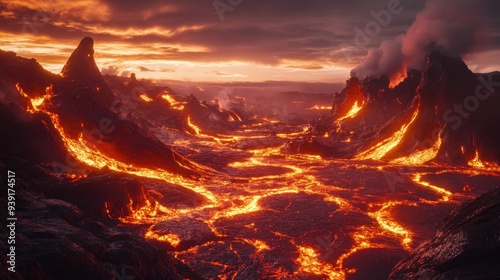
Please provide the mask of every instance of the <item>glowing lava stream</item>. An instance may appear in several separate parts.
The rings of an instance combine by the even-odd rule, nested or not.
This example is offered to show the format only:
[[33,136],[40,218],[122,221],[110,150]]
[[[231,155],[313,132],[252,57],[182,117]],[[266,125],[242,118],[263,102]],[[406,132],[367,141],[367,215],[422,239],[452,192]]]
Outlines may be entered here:
[[500,166],[494,163],[485,162],[481,161],[480,156],[479,158],[479,153],[476,149],[475,156],[475,158],[471,159],[468,163],[468,165],[476,169],[496,172],[500,172]]
[[334,122],[337,123],[337,124],[346,119],[353,118],[357,115],[362,108],[364,104],[362,101],[361,105],[358,105],[358,101],[355,101],[352,108],[343,116],[339,118]]
[[431,184],[428,182],[424,181],[421,179],[422,175],[426,175],[422,173],[417,173],[412,176],[412,180],[416,183],[429,189],[441,195],[443,197],[439,200],[445,202],[446,202],[450,201],[450,197],[452,197],[453,193],[444,189]]
[[28,98],[31,102],[34,112],[43,112],[49,116],[55,129],[59,134],[68,152],[74,157],[84,164],[100,169],[106,166],[110,169],[117,172],[131,174],[136,176],[162,180],[170,183],[179,185],[200,194],[213,204],[217,204],[217,200],[214,194],[203,187],[198,185],[200,183],[185,178],[179,175],[160,169],[150,169],[136,166],[118,161],[103,154],[96,149],[89,146],[83,138],[82,132],[77,140],[71,138],[65,133],[64,129],[61,125],[58,115],[42,108],[44,101],[50,99],[51,87],[49,92],[44,96],[42,100],[36,99],[33,100],[18,86],[19,93]]
[[355,156],[355,159],[362,160],[372,159],[375,160],[379,160],[382,158],[390,151],[400,143],[404,136],[408,128],[415,120],[418,114],[419,110],[418,105],[412,117],[408,123],[403,125],[402,127],[391,136],[365,151]]
[[441,146],[442,142],[440,135],[437,140],[431,148],[425,150],[421,150],[414,153],[406,157],[402,157],[391,161],[390,163],[392,164],[415,165],[421,165],[434,159],[437,155]]
[[[352,245],[346,245],[339,249],[337,260],[323,260],[324,255],[312,245],[300,237],[285,236],[294,246],[290,251],[299,257],[290,260],[295,264],[293,272],[286,271],[281,267],[272,267],[284,278],[313,274],[330,279],[344,279],[356,269],[345,269],[345,261],[355,253],[361,250],[371,248],[389,248],[381,241],[381,236],[397,240],[406,251],[411,248],[414,233],[397,222],[391,211],[399,205],[416,206],[420,201],[396,201],[384,197],[383,202],[368,203],[368,211],[362,210],[343,196],[347,189],[323,182],[318,169],[334,166],[339,167],[339,171],[352,165],[352,161],[329,161],[318,156],[306,155],[284,155],[281,151],[283,146],[244,151],[251,154],[249,158],[228,164],[228,168],[241,169],[270,166],[289,169],[282,174],[248,178],[232,177],[234,179],[246,179],[243,183],[226,181],[223,177],[200,182],[184,178],[160,169],[154,170],[120,162],[101,153],[80,135],[77,139],[70,138],[60,124],[59,116],[47,110],[43,105],[51,97],[51,91],[48,87],[47,94],[39,98],[30,98],[22,92],[31,102],[29,112],[40,111],[46,113],[59,133],[67,150],[81,162],[99,168],[106,166],[115,171],[170,182],[192,190],[204,196],[210,202],[195,208],[178,209],[165,207],[156,201],[145,200],[145,206],[133,209],[132,197],[128,205],[131,215],[119,219],[123,223],[149,225],[144,234],[146,238],[166,242],[177,248],[183,241],[179,234],[154,229],[155,223],[183,218],[194,219],[205,223],[216,237],[225,241],[210,241],[211,244],[226,244],[233,242],[245,242],[255,247],[254,254],[266,259],[268,251],[276,251],[272,243],[253,236],[221,234],[217,227],[220,222],[231,223],[233,217],[266,210],[277,212],[273,209],[267,209],[261,201],[272,196],[296,194],[304,194],[317,196],[325,202],[335,204],[332,212],[357,212],[371,217],[369,225],[358,225],[345,234],[352,240]],[[242,152],[225,144],[233,140],[268,137],[252,135],[243,135],[227,136],[227,140],[205,135],[189,118],[188,123],[196,134],[196,144],[203,143],[214,149],[231,149]],[[382,156],[399,144],[407,129],[417,116],[418,108],[414,113],[411,120],[390,138],[383,141],[373,149],[386,150]],[[426,182],[422,178],[426,173],[415,173],[411,178],[414,182],[443,196],[437,203],[448,202],[453,193]],[[220,278],[234,278],[238,273],[231,264],[224,264],[222,259],[215,261],[204,261],[220,269]],[[431,149],[419,152],[409,156],[409,161],[416,164],[434,154],[439,149],[440,138]],[[203,243],[173,255],[185,254],[188,264],[192,257],[197,258],[197,249],[208,244]],[[477,153],[476,158],[469,163],[475,166],[484,167],[486,163],[481,162]],[[355,163],[356,169],[376,169],[372,166]],[[288,138],[303,132],[282,133],[280,137]],[[189,145],[193,138],[189,136],[190,140],[182,145]],[[109,205],[105,204],[109,216]],[[346,192],[356,192],[349,188]]]
[[381,206],[380,210],[373,212],[368,212],[369,216],[377,220],[378,223],[382,229],[391,233],[395,235],[400,238],[400,242],[402,246],[405,250],[410,251],[413,233],[409,230],[406,229],[391,219],[390,214],[390,209],[395,206],[399,205],[403,205],[417,206],[417,204],[403,201],[391,201],[376,205],[371,204],[370,207],[377,206]]

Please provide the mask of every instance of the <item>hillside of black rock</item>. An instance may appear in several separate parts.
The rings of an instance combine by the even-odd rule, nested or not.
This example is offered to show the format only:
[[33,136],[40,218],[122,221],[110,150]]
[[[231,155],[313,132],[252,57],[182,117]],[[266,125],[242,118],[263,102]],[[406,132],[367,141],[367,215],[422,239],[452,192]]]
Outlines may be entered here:
[[[435,161],[457,165],[464,165],[476,156],[488,162],[500,162],[500,149],[497,144],[500,140],[500,116],[497,109],[500,104],[500,73],[474,74],[461,59],[447,56],[437,52],[432,52],[428,56],[426,67],[422,72],[410,70],[405,80],[394,88],[389,88],[389,80],[383,77],[360,80],[354,77],[347,81],[345,89],[335,95],[332,112],[324,116],[311,124],[310,134],[293,142],[288,146],[291,152],[313,153],[330,157],[351,158],[387,139],[394,138],[395,133],[407,125],[406,132],[395,147],[386,153],[381,158],[387,160],[408,156],[416,152],[432,148],[439,138],[441,142]],[[352,117],[345,117],[355,104],[362,109]]]
[[500,271],[497,266],[500,261],[500,188],[496,188],[463,205],[448,216],[444,225],[434,236],[417,247],[410,255],[395,266],[388,279],[500,279]]

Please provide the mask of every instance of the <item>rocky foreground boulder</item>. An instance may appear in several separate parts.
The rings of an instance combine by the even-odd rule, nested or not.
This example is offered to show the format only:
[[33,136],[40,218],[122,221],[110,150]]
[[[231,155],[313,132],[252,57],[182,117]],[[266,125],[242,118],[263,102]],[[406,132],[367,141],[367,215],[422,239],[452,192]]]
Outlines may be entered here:
[[409,256],[394,267],[389,277],[393,280],[400,279],[500,279],[500,187],[498,187],[463,205],[449,215],[443,227],[431,238],[415,249]]

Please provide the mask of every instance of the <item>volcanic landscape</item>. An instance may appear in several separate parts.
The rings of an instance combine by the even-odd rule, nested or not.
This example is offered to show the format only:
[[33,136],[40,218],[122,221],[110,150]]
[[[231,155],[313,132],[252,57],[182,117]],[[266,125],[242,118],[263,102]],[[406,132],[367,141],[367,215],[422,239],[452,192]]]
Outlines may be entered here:
[[[110,280],[111,272],[125,269],[142,279],[386,279],[395,265],[443,226],[445,217],[463,203],[497,187],[500,183],[499,114],[499,92],[490,84],[500,78],[498,73],[474,75],[460,59],[433,52],[429,53],[424,71],[409,70],[406,79],[392,89],[387,78],[361,80],[351,77],[343,91],[330,97],[287,95],[268,101],[269,107],[262,107],[242,96],[230,95],[227,108],[215,100],[199,101],[196,97],[178,94],[168,87],[131,77],[101,76],[93,59],[94,41],[86,37],[72,54],[60,75],[47,72],[35,61],[19,57],[10,52],[1,52],[2,89],[6,93],[2,105],[2,169],[14,169],[20,184],[19,233],[22,237],[19,266],[36,263],[39,269],[22,279],[60,279],[75,275],[71,268],[54,268],[55,261],[65,257],[74,267],[89,266],[81,276]],[[463,119],[457,129],[440,117],[454,103],[461,103],[482,83],[481,94],[488,95],[480,110]],[[311,122],[276,114],[273,103],[279,108],[285,103],[305,114],[314,111],[321,117]],[[130,244],[108,245],[120,235],[128,234],[146,251],[134,256],[127,256],[136,249]],[[152,251],[165,256],[147,260]],[[44,251],[35,249],[37,242],[43,243]]]

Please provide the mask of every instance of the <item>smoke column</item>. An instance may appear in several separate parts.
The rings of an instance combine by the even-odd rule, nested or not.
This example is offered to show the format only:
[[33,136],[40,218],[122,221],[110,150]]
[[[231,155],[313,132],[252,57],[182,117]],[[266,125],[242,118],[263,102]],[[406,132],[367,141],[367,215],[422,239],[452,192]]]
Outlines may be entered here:
[[368,77],[379,77],[386,74],[391,80],[391,86],[394,86],[406,77],[407,68],[422,69],[425,64],[426,56],[430,50],[438,50],[447,55],[461,57],[471,52],[479,43],[480,34],[484,30],[485,22],[484,0],[427,0],[424,10],[417,14],[415,21],[405,33],[392,40],[383,41],[379,48],[370,50],[366,58],[355,68],[351,71],[352,75],[362,79]]

